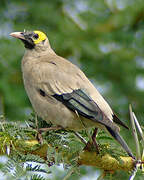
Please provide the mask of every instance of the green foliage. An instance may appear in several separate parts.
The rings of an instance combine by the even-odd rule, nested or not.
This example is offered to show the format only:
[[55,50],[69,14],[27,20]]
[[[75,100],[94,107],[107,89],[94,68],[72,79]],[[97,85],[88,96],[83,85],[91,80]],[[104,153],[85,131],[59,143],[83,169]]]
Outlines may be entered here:
[[46,179],[40,176],[42,175],[33,175],[30,180],[44,180]]
[[[40,165],[36,165],[32,167],[32,165],[31,164],[27,164],[21,163],[17,160],[11,159],[9,159],[6,165],[3,167],[2,172],[7,175],[8,175],[8,176],[11,180],[13,179],[20,180],[18,179],[33,180],[45,180],[45,178],[39,174],[44,173],[48,174],[50,172],[48,172],[44,169],[42,169]],[[33,174],[35,173],[40,173],[38,174]]]
[[[25,142],[30,141],[35,139],[37,135],[37,131],[31,127],[38,128],[42,128],[45,123],[45,127],[49,127],[52,125],[46,123],[39,117],[38,120],[34,114],[29,119],[26,124],[21,125],[17,123],[10,123],[5,121],[1,124],[0,135],[0,152],[5,154],[8,153],[9,155],[9,159],[6,164],[2,167],[1,171],[6,175],[12,179],[20,179],[24,177],[28,179],[33,178],[42,179],[41,172],[47,175],[52,173],[50,169],[51,165],[55,167],[63,163],[64,170],[68,173],[64,174],[69,177],[75,177],[76,174],[80,176],[80,168],[76,165],[79,157],[79,153],[82,152],[85,146],[80,140],[77,136],[75,136],[73,132],[64,130],[50,131],[44,132],[42,133],[43,143],[48,145],[47,154],[47,159],[44,159],[37,155],[31,154],[32,152],[37,151],[42,147],[38,144],[34,145],[30,145]],[[114,139],[110,138],[105,132],[101,131],[98,134],[97,139],[99,144],[100,156],[102,156],[107,153],[121,162],[119,157],[125,155],[127,154],[120,149],[120,145],[118,149],[116,143]],[[88,132],[83,131],[79,134],[88,141],[91,134],[92,134],[92,130]],[[37,119],[39,124],[42,126],[37,127]],[[71,174],[75,174],[74,176]]]

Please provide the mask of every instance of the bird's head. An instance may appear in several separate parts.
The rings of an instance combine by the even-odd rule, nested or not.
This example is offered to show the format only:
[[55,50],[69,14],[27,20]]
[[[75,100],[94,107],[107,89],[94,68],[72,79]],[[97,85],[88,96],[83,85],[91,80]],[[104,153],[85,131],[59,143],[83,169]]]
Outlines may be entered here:
[[49,46],[49,44],[47,36],[45,35],[46,34],[40,31],[25,31],[23,32],[14,32],[9,35],[11,36],[19,39],[24,43],[25,47],[25,48],[29,49],[33,49],[37,47],[42,47]]

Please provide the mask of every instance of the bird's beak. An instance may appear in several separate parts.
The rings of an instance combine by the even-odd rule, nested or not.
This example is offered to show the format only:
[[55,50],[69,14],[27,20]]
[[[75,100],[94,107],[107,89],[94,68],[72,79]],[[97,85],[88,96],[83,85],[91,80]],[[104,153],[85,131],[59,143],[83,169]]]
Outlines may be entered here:
[[10,34],[10,36],[20,39],[25,40],[24,33],[22,32],[14,32]]
[[20,39],[24,44],[26,48],[31,49],[33,49],[35,46],[33,39],[30,37],[34,34],[33,33],[27,32],[14,32],[10,34],[10,36]]

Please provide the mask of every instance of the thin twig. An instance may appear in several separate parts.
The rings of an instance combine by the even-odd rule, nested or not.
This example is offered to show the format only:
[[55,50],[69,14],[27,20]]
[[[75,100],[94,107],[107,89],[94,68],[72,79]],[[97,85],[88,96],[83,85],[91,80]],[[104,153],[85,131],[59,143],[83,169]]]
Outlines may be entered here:
[[63,129],[59,126],[51,126],[53,127],[43,128],[39,128],[38,131],[41,132],[46,132],[52,130],[61,130]]
[[135,122],[136,126],[142,139],[142,146],[144,149],[144,135],[140,125],[136,117],[134,112],[133,111],[133,115]]
[[78,133],[74,131],[73,133],[74,133],[76,137],[78,137],[81,141],[82,142],[86,145],[87,145],[87,141]]
[[143,148],[142,157],[142,171],[144,174],[144,160],[143,162],[144,158],[144,150]]
[[72,168],[63,179],[63,180],[67,180],[72,174],[73,173],[75,168]]
[[103,180],[105,176],[105,172],[104,172],[96,179],[99,180]]
[[137,159],[140,160],[141,159],[141,155],[139,142],[137,132],[136,130],[134,118],[131,105],[129,105],[130,117],[132,127],[132,131],[136,146],[136,151]]
[[135,178],[138,168],[137,166],[136,166],[132,174],[129,178],[129,180],[133,180]]
[[37,131],[38,133],[38,118],[36,114],[35,115],[35,122]]

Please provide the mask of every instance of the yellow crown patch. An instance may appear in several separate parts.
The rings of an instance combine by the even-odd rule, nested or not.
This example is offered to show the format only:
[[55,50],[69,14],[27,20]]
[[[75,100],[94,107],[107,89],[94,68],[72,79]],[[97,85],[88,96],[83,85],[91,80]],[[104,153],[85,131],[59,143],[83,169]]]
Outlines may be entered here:
[[44,32],[38,31],[34,31],[35,34],[38,34],[38,38],[37,39],[33,39],[34,43],[37,44],[41,42],[47,38],[46,34],[42,33]]

